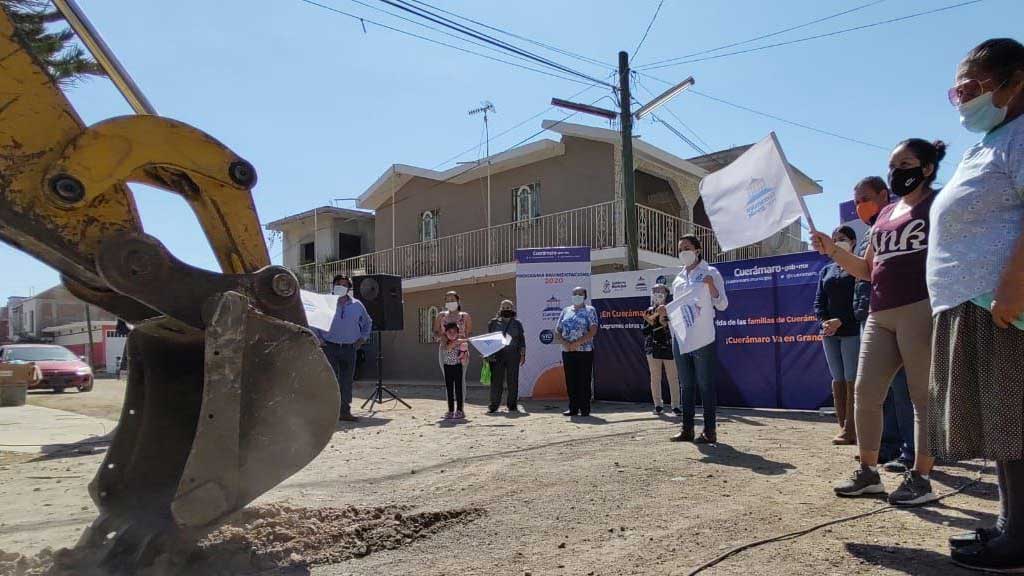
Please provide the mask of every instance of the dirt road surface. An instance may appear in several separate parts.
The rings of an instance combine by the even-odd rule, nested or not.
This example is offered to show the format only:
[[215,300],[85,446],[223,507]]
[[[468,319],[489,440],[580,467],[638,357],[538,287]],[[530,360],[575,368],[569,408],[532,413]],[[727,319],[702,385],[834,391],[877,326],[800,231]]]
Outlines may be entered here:
[[[456,425],[438,421],[444,409],[440,387],[401,387],[398,391],[413,405],[412,411],[392,404],[359,422],[340,424],[329,447],[308,467],[257,501],[261,504],[281,504],[304,508],[387,507],[407,513],[443,514],[472,509],[481,513],[386,549],[368,550],[361,556],[288,574],[401,576],[410,575],[687,575],[696,567],[739,545],[801,529],[835,518],[871,511],[884,505],[879,499],[839,500],[832,495],[830,485],[854,470],[853,448],[830,446],[835,423],[815,413],[724,409],[720,422],[718,446],[708,447],[667,442],[678,426],[673,419],[651,415],[647,406],[597,403],[594,418],[568,420],[560,415],[563,406],[549,402],[526,402],[526,415],[484,415],[482,390],[471,390],[467,422]],[[718,575],[861,574],[968,574],[947,562],[945,538],[993,519],[998,507],[993,474],[980,461],[937,469],[932,478],[939,493],[950,491],[981,475],[981,481],[960,494],[923,509],[889,511],[739,553],[702,573]],[[0,461],[4,503],[0,511],[0,550],[32,554],[44,547],[70,546],[95,514],[85,488],[103,455],[60,452],[43,457],[4,454]],[[91,394],[32,394],[30,403],[117,419],[123,384],[101,380]],[[885,484],[894,489],[899,477],[886,473]],[[369,395],[369,388],[359,387],[357,397]]]

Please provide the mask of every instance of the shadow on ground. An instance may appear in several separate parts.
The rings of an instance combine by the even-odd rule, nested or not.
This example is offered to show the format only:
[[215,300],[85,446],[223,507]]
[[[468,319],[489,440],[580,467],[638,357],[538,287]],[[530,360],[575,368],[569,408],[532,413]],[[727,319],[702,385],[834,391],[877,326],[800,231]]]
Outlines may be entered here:
[[796,468],[792,464],[770,460],[759,455],[741,451],[725,443],[719,443],[711,445],[698,444],[697,448],[703,456],[699,462],[704,463],[711,463],[730,467],[745,468],[755,473],[763,475],[781,475]]
[[845,547],[848,553],[854,557],[876,566],[888,569],[898,573],[918,576],[926,574],[948,576],[964,576],[975,573],[960,568],[951,563],[948,555],[927,550],[894,546],[887,546],[857,543],[847,543]]

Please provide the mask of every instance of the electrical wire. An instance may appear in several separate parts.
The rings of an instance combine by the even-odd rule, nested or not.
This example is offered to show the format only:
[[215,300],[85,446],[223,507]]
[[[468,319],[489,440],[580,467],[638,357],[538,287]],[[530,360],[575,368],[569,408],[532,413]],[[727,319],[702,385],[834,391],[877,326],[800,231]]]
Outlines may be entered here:
[[[880,150],[889,151],[889,148],[819,128],[803,123],[787,119],[771,113],[765,112],[719,98],[692,88],[686,92],[735,108],[754,114],[773,119],[783,123],[791,125],[849,142]],[[669,85],[674,85],[671,82],[651,75],[645,72],[637,72],[641,75],[653,80]]]
[[933,9],[863,25],[833,31],[829,32],[761,46],[720,54],[656,65],[643,66],[643,70],[652,70],[711,60],[784,46],[835,36],[849,32],[862,30],[941,12],[980,3],[985,0],[971,0]]
[[[402,15],[368,3],[361,0],[349,0],[356,4],[413,24],[452,38],[489,50],[505,55],[509,53],[508,52],[487,44],[468,39],[454,33],[435,27],[423,22]],[[514,55],[513,56],[527,62],[533,62],[523,56]]]
[[565,73],[577,76],[590,82],[602,84],[612,87],[612,85],[579,71],[506,42],[434,13],[422,8],[418,8],[402,0],[378,0],[384,3],[453,30],[506,50]]
[[420,0],[411,0],[415,3],[434,10],[477,25],[488,29],[529,43],[573,58],[581,61],[611,69],[617,69],[614,65],[567,50],[527,37],[490,25],[485,23],[433,5]]
[[679,57],[655,61],[640,66],[637,68],[643,68],[677,61],[734,47],[783,34],[803,28],[861,10],[881,3],[888,0],[874,0],[874,1],[804,23],[745,40],[734,42],[713,48],[687,54]]
[[664,0],[660,0],[656,9],[642,37],[637,46],[634,50],[630,60],[636,57],[644,43],[653,25],[657,18],[664,3]]
[[[826,527],[848,522],[900,508],[892,505],[887,505],[870,511],[827,521],[808,528],[764,539],[738,546],[688,572],[686,576],[695,576],[708,569],[741,552],[767,544],[795,539]],[[984,474],[984,468],[975,478],[956,489],[936,498],[933,502],[938,502],[962,492],[980,482]]]
[[359,16],[313,0],[297,0],[300,2],[326,10],[333,13],[346,16],[364,23],[369,23],[385,29],[456,50],[526,70],[532,71],[552,77],[580,84],[588,84],[590,83],[568,76],[564,76],[540,69],[513,62],[471,50],[412,32],[393,27],[371,19]]

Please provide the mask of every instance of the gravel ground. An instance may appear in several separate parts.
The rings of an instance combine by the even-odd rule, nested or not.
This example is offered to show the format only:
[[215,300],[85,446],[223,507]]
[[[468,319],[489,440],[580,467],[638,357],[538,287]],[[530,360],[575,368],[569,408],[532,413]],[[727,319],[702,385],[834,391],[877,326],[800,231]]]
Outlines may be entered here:
[[[222,541],[273,551],[283,574],[402,576],[407,575],[682,575],[737,546],[884,506],[879,499],[840,500],[831,495],[830,484],[853,471],[853,448],[830,446],[835,424],[816,413],[725,409],[720,417],[719,445],[708,447],[667,442],[677,425],[673,419],[651,415],[646,406],[596,403],[595,418],[567,420],[560,415],[562,407],[546,402],[526,402],[527,415],[484,415],[483,390],[471,390],[467,422],[456,425],[437,419],[444,409],[439,387],[399,387],[414,409],[391,405],[357,423],[341,423],[331,443],[311,465],[257,501],[258,508],[241,515]],[[933,477],[937,492],[946,493],[980,476],[980,483],[927,508],[885,512],[738,553],[703,573],[719,575],[840,574],[967,574],[948,563],[945,540],[949,535],[995,519],[997,500],[993,473],[980,461],[937,469]],[[103,455],[62,455],[40,458],[0,455],[0,485],[4,486],[5,504],[0,511],[0,551],[28,554],[72,544],[94,513],[84,488]],[[33,394],[29,402],[116,419],[122,390],[117,381],[100,381],[94,393]],[[324,519],[339,519],[336,547],[312,544],[309,536],[289,537]],[[261,532],[252,522],[269,521],[277,511],[283,532]],[[405,518],[444,519],[412,525],[393,518],[396,513]],[[886,474],[886,486],[894,489],[899,477]],[[365,397],[369,390],[360,386],[356,395]]]

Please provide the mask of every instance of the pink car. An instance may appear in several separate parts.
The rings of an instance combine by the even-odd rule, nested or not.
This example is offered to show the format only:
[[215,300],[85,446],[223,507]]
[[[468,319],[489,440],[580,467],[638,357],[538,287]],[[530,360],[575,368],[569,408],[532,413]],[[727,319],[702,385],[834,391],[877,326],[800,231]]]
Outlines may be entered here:
[[76,388],[83,393],[93,389],[93,374],[89,365],[63,346],[44,344],[11,344],[0,346],[0,361],[7,363],[32,363],[39,367],[43,378],[29,389],[51,389],[58,394],[68,388]]

